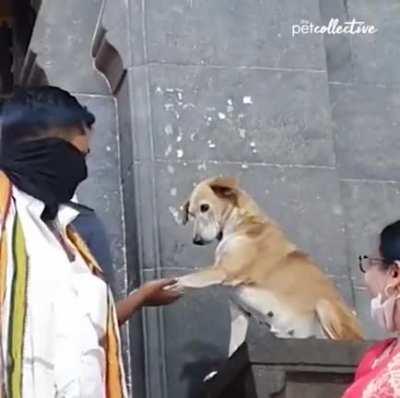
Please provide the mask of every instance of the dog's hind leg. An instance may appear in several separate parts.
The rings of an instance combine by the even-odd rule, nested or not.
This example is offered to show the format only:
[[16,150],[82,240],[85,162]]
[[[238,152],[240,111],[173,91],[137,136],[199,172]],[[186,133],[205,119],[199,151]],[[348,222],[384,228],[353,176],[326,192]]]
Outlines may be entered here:
[[[238,349],[245,340],[247,332],[248,326],[248,315],[237,305],[230,299],[231,328],[230,340],[229,349],[229,358]],[[218,371],[214,370],[208,374],[204,377],[203,381],[205,382],[210,380],[215,377],[218,373]]]
[[245,340],[247,332],[249,320],[248,322],[248,315],[237,305],[231,300],[230,303],[231,325],[231,329],[229,349],[229,357],[234,353]]

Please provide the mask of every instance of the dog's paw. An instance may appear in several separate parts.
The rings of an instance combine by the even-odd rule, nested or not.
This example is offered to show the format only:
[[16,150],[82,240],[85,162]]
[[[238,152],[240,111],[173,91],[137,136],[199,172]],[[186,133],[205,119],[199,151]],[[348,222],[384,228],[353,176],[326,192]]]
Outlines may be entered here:
[[177,278],[176,286],[181,289],[192,289],[198,287],[199,283],[196,278],[196,276],[190,274],[188,275],[182,276]]
[[207,382],[215,377],[218,373],[217,371],[212,371],[203,378],[203,382]]

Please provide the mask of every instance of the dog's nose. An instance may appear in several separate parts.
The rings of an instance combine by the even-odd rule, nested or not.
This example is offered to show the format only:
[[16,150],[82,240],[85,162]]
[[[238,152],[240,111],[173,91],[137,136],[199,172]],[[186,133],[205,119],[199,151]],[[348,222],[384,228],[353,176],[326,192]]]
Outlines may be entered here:
[[202,236],[196,235],[195,235],[193,239],[193,243],[196,245],[204,245],[204,240],[200,237]]

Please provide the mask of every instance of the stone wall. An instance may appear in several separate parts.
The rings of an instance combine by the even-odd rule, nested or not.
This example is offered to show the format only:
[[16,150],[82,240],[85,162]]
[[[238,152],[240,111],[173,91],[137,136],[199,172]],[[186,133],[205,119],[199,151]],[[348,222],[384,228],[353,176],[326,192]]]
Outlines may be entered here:
[[[307,0],[299,2],[287,0],[171,0],[167,2],[152,0],[70,1],[67,9],[61,0],[42,2],[22,77],[24,84],[32,84],[44,74],[50,83],[61,85],[77,94],[98,116],[94,155],[91,162],[92,180],[82,187],[81,199],[96,208],[110,228],[117,275],[116,288],[121,295],[140,282],[158,277],[181,275],[212,262],[213,247],[199,248],[192,246],[190,229],[179,225],[179,208],[197,180],[217,174],[236,175],[265,211],[282,224],[291,239],[314,256],[339,287],[349,304],[355,305],[370,337],[380,337],[380,333],[369,319],[369,303],[357,266],[357,255],[373,251],[378,230],[388,222],[400,218],[399,149],[400,96],[398,92],[400,48],[399,3],[395,0]],[[201,397],[199,383],[208,370],[226,357],[229,332],[229,315],[224,293],[216,289],[208,289],[185,298],[175,305],[164,309],[146,311],[131,321],[126,346],[127,360],[136,397]],[[373,35],[346,36],[292,35],[292,25],[307,20],[317,24],[335,17],[345,20],[355,18],[377,26],[379,32]]]

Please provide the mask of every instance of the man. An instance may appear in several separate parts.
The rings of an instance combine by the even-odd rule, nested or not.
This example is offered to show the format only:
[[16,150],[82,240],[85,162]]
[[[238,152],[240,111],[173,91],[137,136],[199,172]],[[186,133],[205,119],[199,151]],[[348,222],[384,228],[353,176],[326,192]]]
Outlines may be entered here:
[[3,107],[0,166],[0,309],[3,389],[7,397],[60,398],[102,397],[107,398],[126,397],[126,389],[121,361],[118,327],[143,305],[170,304],[181,296],[174,288],[175,280],[163,280],[147,283],[114,307],[112,298],[102,270],[79,235],[70,225],[79,213],[70,203],[78,185],[87,177],[86,156],[89,152],[89,136],[93,133],[94,116],[67,92],[55,87],[46,86],[18,91]]

